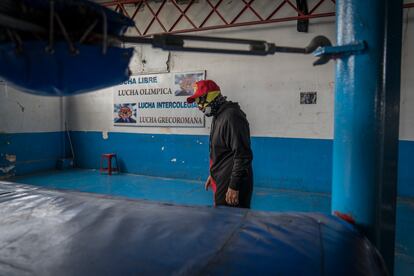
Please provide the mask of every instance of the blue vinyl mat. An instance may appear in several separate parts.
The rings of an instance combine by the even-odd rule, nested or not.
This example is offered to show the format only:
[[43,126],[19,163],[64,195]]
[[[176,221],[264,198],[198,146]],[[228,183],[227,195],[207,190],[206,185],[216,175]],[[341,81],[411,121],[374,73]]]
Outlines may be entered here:
[[[193,206],[212,206],[212,194],[204,190],[203,181],[196,181],[153,177],[130,174],[124,174],[108,176],[101,174],[95,170],[64,170],[62,171],[53,171],[17,177],[12,181],[55,189],[62,189],[102,194],[150,201]],[[330,195],[322,193],[312,193],[289,190],[279,190],[255,186],[251,209],[259,211],[306,212],[318,212],[326,215],[330,214]],[[397,206],[397,229],[395,259],[395,275],[414,275],[414,233],[414,200],[407,198],[399,198]]]
[[384,265],[375,248],[349,224],[335,217],[318,213],[282,212],[262,212],[228,207],[216,208],[201,206],[183,206],[77,192],[53,190],[20,184],[0,182],[0,275],[7,275],[385,275]]

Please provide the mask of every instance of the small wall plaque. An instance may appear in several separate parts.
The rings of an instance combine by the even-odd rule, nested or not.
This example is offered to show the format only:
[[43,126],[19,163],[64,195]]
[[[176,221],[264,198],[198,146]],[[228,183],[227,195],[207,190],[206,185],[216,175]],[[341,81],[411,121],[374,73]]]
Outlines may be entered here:
[[310,92],[300,92],[300,104],[316,104],[317,102],[317,93],[316,91],[312,91]]

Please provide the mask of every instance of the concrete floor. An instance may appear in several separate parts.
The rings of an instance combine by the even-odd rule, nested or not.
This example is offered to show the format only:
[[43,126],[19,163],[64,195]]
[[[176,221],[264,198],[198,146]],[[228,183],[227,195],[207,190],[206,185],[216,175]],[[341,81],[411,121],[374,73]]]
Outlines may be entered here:
[[[172,179],[126,174],[122,174],[109,176],[100,174],[97,170],[65,170],[61,171],[53,171],[24,176],[16,177],[10,181],[50,188],[75,190],[79,191],[150,200],[154,201],[186,205],[212,205],[212,193],[204,191],[204,182],[178,179]],[[330,213],[330,194],[313,193],[255,187],[252,204],[252,209],[264,211],[298,211]],[[414,275],[414,229],[414,199],[399,198],[397,208],[397,226],[395,275]]]

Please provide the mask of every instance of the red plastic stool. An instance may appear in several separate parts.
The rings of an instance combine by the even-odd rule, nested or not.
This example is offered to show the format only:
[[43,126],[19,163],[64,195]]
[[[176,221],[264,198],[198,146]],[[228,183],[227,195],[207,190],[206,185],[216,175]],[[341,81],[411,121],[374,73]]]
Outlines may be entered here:
[[[113,171],[115,172],[119,172],[119,168],[118,161],[116,154],[112,153],[107,153],[109,154],[103,154],[101,155],[100,170],[101,174],[103,172],[108,172],[108,175],[111,175]],[[105,158],[107,161],[107,167],[105,168],[104,169],[103,165]],[[116,164],[116,167],[112,167],[112,159],[114,159]]]

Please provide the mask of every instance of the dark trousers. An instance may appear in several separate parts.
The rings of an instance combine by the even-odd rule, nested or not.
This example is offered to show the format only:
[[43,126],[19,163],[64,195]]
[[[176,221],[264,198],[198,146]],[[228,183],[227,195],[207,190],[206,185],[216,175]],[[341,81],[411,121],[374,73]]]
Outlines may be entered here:
[[218,185],[215,195],[215,206],[226,206],[242,208],[250,208],[253,189],[253,181],[249,181],[246,183],[244,183],[240,185],[239,194],[239,204],[235,206],[227,204],[226,200],[226,195],[228,187],[229,186],[220,187],[220,185]]

